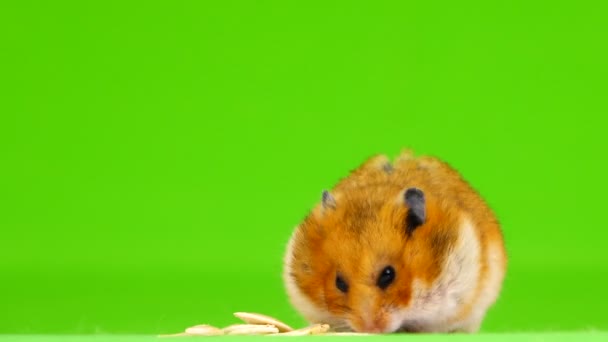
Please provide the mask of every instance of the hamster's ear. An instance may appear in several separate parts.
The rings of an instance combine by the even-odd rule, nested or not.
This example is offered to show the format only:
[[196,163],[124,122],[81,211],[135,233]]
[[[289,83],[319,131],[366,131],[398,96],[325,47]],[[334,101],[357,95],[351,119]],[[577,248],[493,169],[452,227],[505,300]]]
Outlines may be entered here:
[[324,190],[322,194],[322,205],[324,209],[329,209],[327,208],[335,209],[336,207],[336,202],[334,197],[326,190]]
[[405,191],[404,196],[405,203],[408,208],[406,219],[406,232],[410,234],[419,226],[425,223],[426,219],[426,210],[425,197],[423,191],[417,188],[409,188]]

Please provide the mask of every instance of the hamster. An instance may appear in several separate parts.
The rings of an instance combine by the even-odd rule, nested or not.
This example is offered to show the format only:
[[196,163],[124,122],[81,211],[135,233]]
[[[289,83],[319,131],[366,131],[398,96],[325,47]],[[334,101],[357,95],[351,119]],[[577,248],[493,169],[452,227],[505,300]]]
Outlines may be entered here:
[[392,164],[385,155],[374,156],[353,171],[330,191],[323,191],[320,201],[291,235],[284,259],[283,280],[291,304],[309,323],[328,323],[336,331],[349,331],[367,333],[423,332],[430,333],[473,333],[478,331],[487,311],[496,301],[501,290],[507,266],[507,257],[502,232],[497,218],[489,206],[455,169],[437,158],[426,156],[417,157],[409,150],[405,150]]

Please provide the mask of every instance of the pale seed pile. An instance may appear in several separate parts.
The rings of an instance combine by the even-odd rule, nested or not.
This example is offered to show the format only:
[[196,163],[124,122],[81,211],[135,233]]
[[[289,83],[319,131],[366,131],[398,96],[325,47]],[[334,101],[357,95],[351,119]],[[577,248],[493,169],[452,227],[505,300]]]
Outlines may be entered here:
[[233,315],[245,323],[231,325],[224,328],[220,328],[205,324],[193,326],[186,329],[181,333],[165,335],[160,335],[160,337],[183,337],[206,336],[235,335],[255,335],[278,336],[295,336],[318,335],[369,335],[367,334],[348,332],[332,332],[328,324],[316,324],[300,329],[294,329],[288,325],[272,317],[255,313],[238,312]]

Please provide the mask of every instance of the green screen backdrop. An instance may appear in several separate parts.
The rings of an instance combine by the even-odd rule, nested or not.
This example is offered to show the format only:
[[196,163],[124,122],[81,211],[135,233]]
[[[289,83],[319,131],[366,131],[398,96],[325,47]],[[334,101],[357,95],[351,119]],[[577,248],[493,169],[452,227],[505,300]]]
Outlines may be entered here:
[[254,311],[276,316],[296,326],[305,324],[289,305],[281,281],[282,256],[290,233],[326,189],[372,154],[385,153],[394,158],[404,146],[449,161],[489,201],[503,224],[510,260],[504,292],[482,326],[484,332],[608,329],[608,265],[606,213],[607,45],[607,2],[529,1],[436,2],[432,1],[165,1],[26,1],[0,4],[0,334],[168,333],[199,323],[232,324],[234,311]]

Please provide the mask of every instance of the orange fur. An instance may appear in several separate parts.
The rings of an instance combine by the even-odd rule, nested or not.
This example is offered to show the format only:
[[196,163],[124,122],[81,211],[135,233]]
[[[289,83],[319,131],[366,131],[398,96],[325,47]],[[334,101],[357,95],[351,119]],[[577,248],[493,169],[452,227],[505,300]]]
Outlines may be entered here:
[[[432,157],[414,157],[411,151],[404,151],[392,165],[385,155],[371,158],[336,185],[331,192],[336,202],[335,208],[324,208],[321,204],[317,205],[295,231],[286,257],[285,278],[292,302],[311,322],[323,320],[345,330],[380,332],[391,332],[399,330],[424,331],[476,331],[487,309],[494,301],[500,289],[506,266],[506,255],[499,223],[490,208],[473,188],[448,164]],[[469,289],[458,292],[457,310],[437,318],[417,318],[425,317],[414,301],[424,303],[424,297],[414,293],[424,293],[435,301],[433,286],[445,290],[439,282],[446,279],[445,273],[458,271],[444,269],[459,242],[462,224],[469,219],[474,229],[480,256],[476,265],[464,265],[464,269],[473,271],[478,283],[461,285]],[[403,200],[404,191],[410,187],[417,187],[425,193],[427,220],[411,234],[406,234],[405,221],[408,209]],[[396,270],[395,282],[383,291],[375,285],[379,274],[387,264]],[[336,288],[335,280],[338,273],[349,283],[348,293],[342,293]],[[436,294],[437,301],[441,306],[442,294]],[[487,280],[493,266],[491,285]],[[479,300],[484,293],[489,293],[486,300]],[[456,276],[448,285],[459,282]]]

